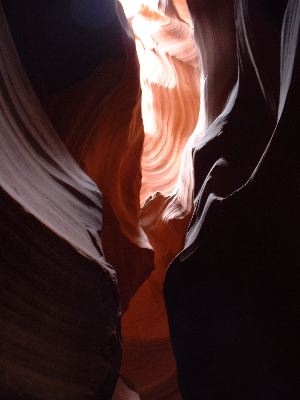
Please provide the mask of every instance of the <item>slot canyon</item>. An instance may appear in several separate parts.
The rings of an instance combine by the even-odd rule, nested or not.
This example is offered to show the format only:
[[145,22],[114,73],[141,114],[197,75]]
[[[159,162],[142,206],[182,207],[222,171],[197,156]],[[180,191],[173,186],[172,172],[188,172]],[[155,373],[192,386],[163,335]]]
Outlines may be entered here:
[[300,399],[300,317],[299,206],[300,202],[299,139],[299,44],[300,0],[25,0],[0,0],[0,379],[0,400],[279,400]]

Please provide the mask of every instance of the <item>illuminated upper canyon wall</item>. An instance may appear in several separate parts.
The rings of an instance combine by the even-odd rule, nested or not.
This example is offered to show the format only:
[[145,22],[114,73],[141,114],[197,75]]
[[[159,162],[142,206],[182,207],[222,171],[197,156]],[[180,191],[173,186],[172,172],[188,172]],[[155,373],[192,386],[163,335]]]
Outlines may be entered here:
[[[185,2],[165,2],[161,4],[150,2],[142,7],[138,3],[128,21],[124,20],[125,31],[136,37],[134,42],[125,34],[123,40],[126,59],[116,61],[110,60],[102,66],[99,73],[54,97],[53,101],[57,106],[54,116],[63,124],[63,135],[66,145],[85,171],[97,184],[105,196],[102,238],[104,255],[117,271],[120,299],[124,314],[122,320],[123,354],[121,372],[125,379],[146,399],[180,399],[176,377],[176,367],[170,343],[167,319],[162,292],[162,287],[167,266],[183,247],[185,239],[185,233],[193,203],[193,178],[192,149],[203,134],[204,122],[204,106],[200,107],[200,67],[199,50],[195,44],[193,26]],[[70,111],[76,101],[77,105]]]
[[[187,9],[181,6],[181,18],[171,4],[141,17],[150,29],[154,29],[153,35],[157,43],[157,53],[148,48],[144,65],[144,81],[141,81],[143,58],[138,62],[136,44],[131,38],[132,32],[126,18],[122,22],[124,27],[123,42],[125,59],[108,60],[89,78],[53,96],[48,102],[52,107],[51,112],[69,150],[85,171],[97,184],[104,194],[102,242],[105,257],[117,271],[120,299],[123,312],[122,323],[123,352],[121,374],[140,394],[142,398],[180,400],[176,376],[176,366],[170,343],[167,318],[162,292],[163,281],[167,266],[184,245],[185,233],[190,216],[191,203],[189,209],[173,194],[179,194],[177,187],[189,189],[189,200],[192,204],[192,185],[179,185],[182,153],[197,124],[199,109],[199,87],[200,77],[199,56],[193,41],[193,32]],[[169,218],[167,222],[164,214],[171,201],[175,206],[173,216],[185,217],[178,220]],[[151,113],[148,119],[156,131],[145,133],[145,104]],[[146,75],[150,57],[154,63]],[[144,151],[148,136],[148,154]],[[153,26],[152,15],[158,20]],[[147,161],[152,168],[147,173]],[[150,177],[148,186],[145,176]],[[193,172],[191,167],[189,171],[193,179]],[[146,193],[143,200],[140,193]]]
[[[182,158],[182,153],[195,127],[199,114],[199,52],[194,42],[192,24],[181,19],[172,3],[166,2],[161,6],[160,2],[147,1],[133,2],[121,0],[126,16],[133,31],[140,68],[140,78],[142,94],[142,115],[145,134],[144,145],[141,163],[142,169],[141,206],[150,197],[158,192],[167,197],[175,194],[178,188],[177,182]],[[186,190],[183,186],[179,190]],[[185,182],[188,187],[190,182]]]
[[[84,97],[66,131],[66,144],[74,156],[103,192],[106,199],[104,206],[103,249],[107,259],[117,269],[122,307],[125,312],[122,319],[123,355],[121,373],[136,389],[142,398],[175,400],[180,398],[176,380],[176,367],[170,344],[167,319],[162,292],[162,288],[166,267],[183,246],[186,228],[192,206],[192,183],[187,180],[193,177],[192,162],[185,185],[179,184],[185,164],[181,162],[182,155],[197,124],[199,116],[199,100],[200,64],[198,51],[193,39],[193,29],[186,8],[181,6],[182,19],[170,2],[160,7],[151,2],[145,7],[137,6],[137,15],[129,17],[129,24],[119,8],[120,18],[125,29],[123,40],[126,57],[119,80],[108,94],[96,105],[94,93],[100,92],[102,83],[92,78],[80,90]],[[189,197],[189,208],[180,201],[180,195],[186,190]],[[165,212],[170,204],[174,205],[172,217],[166,221]],[[67,99],[76,96],[76,91],[64,94]],[[131,26],[138,30],[133,35]]]
[[[143,126],[143,147],[140,160],[141,182],[139,197],[141,210],[140,221],[154,252],[154,271],[138,290],[122,319],[122,327],[124,350],[121,372],[133,384],[143,399],[180,399],[176,379],[176,368],[171,349],[167,321],[162,293],[162,286],[166,269],[171,260],[183,247],[186,227],[189,217],[176,222],[176,217],[183,217],[191,211],[180,199],[180,193],[188,191],[192,203],[192,182],[186,181],[184,185],[179,184],[181,170],[185,167],[183,161],[183,152],[197,124],[199,116],[199,97],[200,67],[199,54],[193,39],[193,28],[187,12],[185,15],[186,21],[181,20],[176,10],[170,2],[160,5],[156,2],[122,2],[128,23],[120,11],[120,18],[129,36],[134,38],[139,68],[139,83],[141,87],[140,115],[134,115],[131,121],[134,127],[136,118],[142,117]],[[172,216],[166,222],[165,213],[171,203],[175,205]],[[156,353],[160,353],[159,362],[156,358]],[[141,260],[135,259],[137,266]]]
[[[92,75],[59,93],[52,93],[43,104],[69,150],[87,175],[78,167],[49,123],[26,78],[7,29],[4,14],[0,12],[0,71],[1,75],[0,112],[1,135],[0,158],[0,230],[1,238],[0,343],[0,394],[5,400],[22,396],[46,400],[73,398],[111,400],[160,400],[239,399],[292,398],[299,388],[294,359],[298,351],[297,296],[299,292],[298,243],[294,234],[299,206],[296,184],[299,180],[297,143],[299,122],[297,88],[299,1],[282,1],[278,9],[272,1],[188,0],[193,26],[185,1],[131,3],[126,16],[118,11],[124,30],[123,40],[124,56],[103,61]],[[201,51],[201,65],[193,47],[194,41]],[[120,336],[119,305],[122,311],[122,332]],[[119,371],[122,378],[112,396]],[[151,120],[146,120],[145,111],[150,110]],[[140,34],[134,32],[134,17]],[[166,179],[157,179],[165,169]],[[146,39],[147,30],[155,39]],[[178,152],[172,152],[170,139]],[[156,145],[162,151],[152,154]],[[153,183],[161,185],[159,194]],[[122,335],[122,363],[120,347]]]

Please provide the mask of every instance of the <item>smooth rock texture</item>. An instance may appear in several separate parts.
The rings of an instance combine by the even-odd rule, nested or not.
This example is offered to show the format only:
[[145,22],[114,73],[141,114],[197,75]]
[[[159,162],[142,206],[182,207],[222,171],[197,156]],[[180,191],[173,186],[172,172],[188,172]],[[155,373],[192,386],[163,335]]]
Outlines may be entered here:
[[1,139],[0,156],[0,234],[1,240],[0,263],[0,399],[81,399],[92,398],[111,399],[118,375],[120,360],[120,328],[116,273],[103,257],[100,238],[102,226],[102,197],[97,187],[73,160],[50,124],[25,75],[12,41],[3,11],[0,4],[0,135]]
[[[137,10],[136,21],[142,18],[142,24],[148,27],[145,33],[154,28],[152,38],[158,44],[155,52],[148,46],[145,54],[136,51],[147,44],[147,36],[134,42],[125,33],[123,39],[125,60],[108,60],[89,78],[49,98],[46,107],[56,123],[57,129],[62,132],[66,145],[83,168],[102,190],[105,196],[104,210],[103,249],[107,259],[117,270],[122,308],[124,312],[122,319],[123,354],[121,373],[132,385],[143,399],[179,399],[176,375],[176,367],[170,344],[166,312],[162,292],[162,288],[166,267],[183,246],[185,233],[191,210],[176,200],[177,180],[181,163],[181,153],[196,125],[199,111],[199,58],[194,42],[190,18],[188,23],[181,21],[171,3],[156,10],[149,2],[148,9]],[[164,212],[171,202],[181,219],[169,218],[165,221]],[[64,119],[61,111],[70,103],[73,108]],[[123,23],[128,32],[135,23],[125,19]],[[189,207],[192,207],[192,192],[189,191]],[[154,58],[156,63],[151,67],[150,61]]]
[[116,386],[113,398],[113,400],[140,400],[140,398],[138,394],[127,386],[122,379],[123,378],[119,378]]
[[[223,35],[235,26],[238,50],[238,78],[221,115],[216,114],[214,103],[207,106],[209,120],[207,133],[196,148],[194,157],[195,179],[195,211],[189,229],[184,249],[171,264],[166,275],[164,289],[173,347],[178,367],[179,385],[183,398],[188,400],[229,398],[234,399],[297,399],[300,394],[298,361],[299,357],[299,261],[297,256],[299,220],[299,170],[297,130],[299,125],[298,99],[299,77],[299,53],[297,53],[300,9],[297,1],[281,2],[274,10],[272,1],[235,1],[235,19],[223,20],[224,26],[214,24],[221,2],[189,2],[194,16],[200,44],[213,30],[220,29]],[[228,72],[228,65],[215,65],[215,58],[208,54],[215,49],[208,46],[203,69],[209,78],[210,69]],[[221,36],[214,34],[216,50],[227,40],[234,40],[234,36]],[[207,87],[209,97],[215,95],[213,87]],[[223,7],[230,9],[229,2],[223,2]]]
[[[30,0],[29,11],[23,13],[33,49],[21,37],[13,5],[5,4],[25,68],[55,129],[51,126],[34,94],[15,53],[5,23],[1,24],[1,142],[1,245],[0,340],[0,387],[4,398],[132,400],[279,399],[298,399],[300,395],[296,362],[299,352],[298,337],[299,272],[297,229],[299,225],[299,169],[297,139],[299,120],[297,90],[299,86],[299,55],[298,51],[299,1],[239,0],[166,0],[122,1],[113,3],[102,19],[98,2],[91,0],[83,4],[74,0],[49,3],[44,12],[40,3]],[[122,315],[122,363],[120,354],[119,304]],[[36,40],[30,30],[36,18],[39,23],[34,32],[40,33]],[[102,11],[110,6],[104,1]]]

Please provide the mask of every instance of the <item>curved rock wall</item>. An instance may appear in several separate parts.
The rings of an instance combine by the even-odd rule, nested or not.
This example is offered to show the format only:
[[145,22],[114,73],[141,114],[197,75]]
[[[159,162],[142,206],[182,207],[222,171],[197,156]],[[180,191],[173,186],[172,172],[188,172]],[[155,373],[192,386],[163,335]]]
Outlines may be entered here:
[[[300,390],[297,374],[297,359],[299,354],[297,312],[299,280],[296,231],[299,224],[299,187],[298,183],[299,165],[295,151],[298,124],[297,95],[299,60],[297,53],[300,9],[297,1],[282,2],[274,10],[272,2],[235,1],[235,22],[238,51],[238,77],[223,111],[208,126],[207,133],[196,148],[194,157],[195,179],[195,211],[189,229],[184,249],[171,264],[166,275],[164,290],[170,326],[170,331],[178,368],[180,388],[184,399],[218,399],[224,397],[233,399],[298,398]],[[228,30],[225,18],[218,28],[215,24],[215,9],[203,23],[205,4],[191,1],[200,40],[215,29]],[[215,65],[216,59],[208,54],[206,72],[225,69],[226,76],[227,66]],[[223,45],[223,38],[214,35],[216,49]],[[218,7],[221,2],[209,2],[208,8]],[[212,104],[206,112],[214,114]]]
[[120,328],[116,273],[103,257],[100,236],[102,225],[102,197],[96,186],[74,161],[52,128],[24,73],[10,36],[3,11],[0,4],[0,135],[1,139],[0,156],[0,234],[1,240],[0,263],[0,397],[4,399],[82,399],[92,396],[110,400],[117,379],[120,361]]
[[[1,240],[0,385],[4,398],[71,399],[91,398],[110,399],[115,388],[114,399],[171,400],[189,400],[229,398],[238,399],[294,398],[300,391],[296,375],[298,290],[297,239],[299,192],[298,178],[297,113],[299,2],[294,0],[277,2],[237,0],[189,1],[174,0],[134,2],[122,0],[116,10],[124,30],[123,41],[124,57],[106,59],[88,78],[47,98],[45,108],[68,149],[85,173],[71,157],[45,116],[24,74],[10,38],[2,11],[0,24],[1,120],[0,176],[1,188]],[[120,366],[118,291],[122,313],[122,362]]]

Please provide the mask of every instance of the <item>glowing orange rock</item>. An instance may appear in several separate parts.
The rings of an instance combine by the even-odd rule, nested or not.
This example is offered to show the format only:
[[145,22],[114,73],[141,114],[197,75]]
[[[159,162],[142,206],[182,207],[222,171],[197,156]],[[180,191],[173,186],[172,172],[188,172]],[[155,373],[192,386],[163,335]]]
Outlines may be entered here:
[[[193,183],[192,146],[201,133],[200,94],[200,61],[198,49],[194,42],[194,31],[185,2],[175,2],[176,9],[169,1],[162,5],[156,1],[138,2],[122,1],[123,9],[118,10],[125,29],[135,40],[124,36],[124,46],[126,58],[121,75],[114,67],[110,79],[114,81],[113,88],[100,98],[103,82],[96,76],[78,86],[77,93],[83,93],[78,98],[74,113],[67,127],[66,144],[77,160],[98,185],[105,196],[104,211],[104,224],[102,236],[104,254],[117,271],[122,305],[125,312],[122,319],[123,357],[121,372],[143,398],[158,400],[162,398],[171,400],[180,399],[176,379],[176,366],[170,343],[168,325],[162,292],[162,288],[166,269],[174,257],[182,249],[193,203]],[[65,104],[75,96],[74,91],[66,91]],[[99,97],[99,105],[94,101]]]

